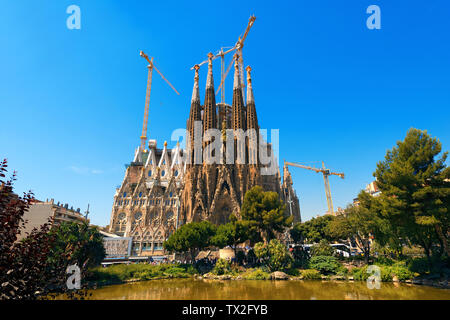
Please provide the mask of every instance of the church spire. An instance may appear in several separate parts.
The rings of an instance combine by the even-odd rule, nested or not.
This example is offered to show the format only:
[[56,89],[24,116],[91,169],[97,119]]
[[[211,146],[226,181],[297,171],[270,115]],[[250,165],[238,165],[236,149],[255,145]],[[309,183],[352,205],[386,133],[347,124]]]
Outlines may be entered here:
[[208,55],[209,60],[208,65],[208,73],[207,77],[205,99],[204,104],[203,127],[203,131],[206,132],[206,130],[213,128],[217,128],[216,106],[214,84],[212,66],[212,59],[214,55],[210,52]]
[[246,70],[247,72],[247,128],[250,129],[250,128],[254,129],[258,132],[258,124],[256,111],[254,98],[252,86],[251,71],[252,70],[250,66],[247,66]]
[[234,130],[241,129],[246,130],[245,115],[245,110],[240,82],[239,69],[239,61],[238,63],[239,55],[235,53],[234,59],[235,57],[235,65],[234,82],[233,89],[232,112],[232,116],[233,128]]
[[192,95],[191,104],[198,101],[199,102],[200,102],[199,85],[199,65],[195,65],[194,67],[195,71],[194,82],[193,92]]
[[190,113],[188,123],[189,136],[190,140],[191,161],[193,160],[194,152],[194,130],[196,121],[201,121],[201,109],[199,89],[199,71],[200,67],[197,65],[194,66],[195,71],[193,91],[192,96]]
[[249,134],[248,151],[248,158],[249,164],[258,164],[258,149],[259,129],[256,111],[254,98],[253,94],[251,74],[251,67],[248,65],[246,69],[247,73],[247,125],[247,129]]

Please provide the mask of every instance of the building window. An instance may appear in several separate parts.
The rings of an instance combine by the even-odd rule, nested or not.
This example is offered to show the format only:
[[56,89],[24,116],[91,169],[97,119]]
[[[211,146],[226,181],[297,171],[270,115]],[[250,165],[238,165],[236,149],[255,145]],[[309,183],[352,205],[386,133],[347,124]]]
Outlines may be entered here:
[[142,192],[140,192],[139,195],[139,197],[142,197]]
[[172,197],[173,193],[171,191],[169,194],[169,197]]
[[149,178],[152,174],[152,171],[150,169],[148,172],[148,173]]
[[142,213],[141,212],[137,212],[134,217],[136,221],[137,220],[140,220],[142,217]]
[[125,191],[123,194],[123,197],[126,197],[127,193]]
[[178,176],[178,170],[176,170],[174,174],[176,176]]
[[161,175],[161,176],[165,176],[165,170],[162,170]]

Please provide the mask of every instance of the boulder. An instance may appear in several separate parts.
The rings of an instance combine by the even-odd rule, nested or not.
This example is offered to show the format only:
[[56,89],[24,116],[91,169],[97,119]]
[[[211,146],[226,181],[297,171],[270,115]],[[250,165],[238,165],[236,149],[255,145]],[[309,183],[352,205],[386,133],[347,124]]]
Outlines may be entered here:
[[274,280],[288,280],[289,278],[289,277],[286,273],[278,271],[271,273],[271,279]]
[[395,274],[392,279],[393,282],[399,282],[399,280],[397,276]]

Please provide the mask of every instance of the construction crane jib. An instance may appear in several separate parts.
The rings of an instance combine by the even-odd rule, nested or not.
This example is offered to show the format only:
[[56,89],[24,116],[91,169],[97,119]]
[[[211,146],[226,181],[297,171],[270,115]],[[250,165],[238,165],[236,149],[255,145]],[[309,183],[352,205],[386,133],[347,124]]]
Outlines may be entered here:
[[140,56],[146,59],[148,63],[148,74],[146,94],[144,115],[142,133],[140,138],[141,140],[141,150],[145,150],[145,146],[147,138],[147,129],[149,113],[149,108],[151,91],[152,81],[152,75],[153,69],[156,70],[163,80],[165,80],[172,89],[179,95],[178,91],[172,85],[156,67],[153,61],[154,60],[153,56],[151,59],[142,51],[140,51]]
[[311,170],[316,172],[317,173],[322,173],[324,178],[325,190],[329,214],[334,215],[332,199],[330,186],[329,179],[328,177],[331,175],[335,175],[340,177],[340,178],[344,179],[345,176],[344,173],[340,173],[332,172],[329,169],[325,168],[324,162],[322,160],[322,168],[318,168],[304,165],[296,163],[284,161],[284,165],[287,166],[292,166],[305,169]]
[[[242,91],[244,86],[243,77],[243,61],[242,48],[244,47],[244,43],[250,30],[255,22],[256,18],[253,14],[249,19],[247,27],[242,37],[239,37],[236,43],[233,47],[223,47],[219,50],[217,54],[212,57],[212,60],[215,60],[216,58],[221,57],[221,82],[216,92],[216,96],[221,89],[222,91],[221,98],[221,102],[224,103],[225,96],[224,93],[224,83],[227,76],[234,62],[234,59],[232,59],[225,72],[225,55],[235,50],[239,54],[239,58],[240,78]],[[209,59],[198,64],[198,66],[201,66],[209,61]],[[193,70],[195,66],[190,69]],[[224,49],[228,49],[225,52]]]

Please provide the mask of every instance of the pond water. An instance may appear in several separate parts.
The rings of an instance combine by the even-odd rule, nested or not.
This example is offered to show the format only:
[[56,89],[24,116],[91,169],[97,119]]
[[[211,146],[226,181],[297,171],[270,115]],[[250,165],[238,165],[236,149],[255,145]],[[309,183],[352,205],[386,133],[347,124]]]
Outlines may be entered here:
[[365,282],[305,281],[296,281],[232,280],[227,281],[183,279],[173,279],[171,280],[153,280],[126,284],[106,286],[92,291],[91,299],[124,300],[236,300],[307,300],[315,299],[320,300],[376,300],[380,299],[397,300],[415,299],[426,300],[442,299],[450,301],[450,289],[441,289],[432,287],[399,283],[381,283],[381,289],[369,289]]

